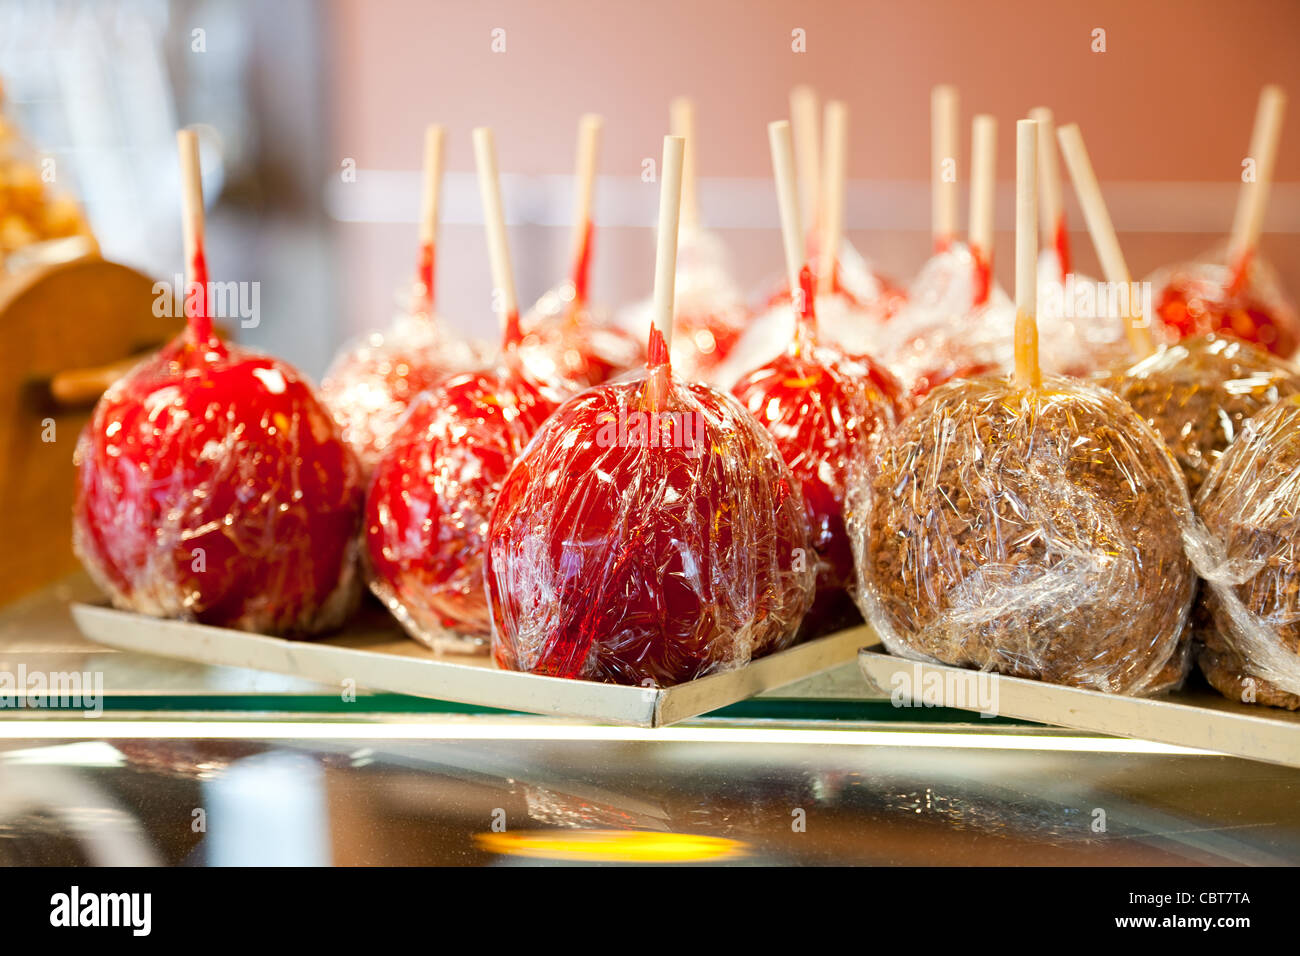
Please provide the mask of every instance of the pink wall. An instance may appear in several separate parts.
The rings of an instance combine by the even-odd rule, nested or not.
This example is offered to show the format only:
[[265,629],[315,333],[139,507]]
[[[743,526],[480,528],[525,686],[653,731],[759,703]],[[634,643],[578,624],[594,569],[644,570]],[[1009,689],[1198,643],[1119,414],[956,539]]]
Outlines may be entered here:
[[[698,165],[701,177],[769,177],[765,122],[786,115],[788,89],[800,81],[847,100],[852,110],[851,178],[919,187],[928,170],[928,93],[935,82],[960,86],[964,122],[975,112],[992,112],[1001,119],[999,169],[1004,181],[1013,177],[1013,120],[1035,105],[1053,106],[1059,120],[1081,123],[1099,174],[1108,183],[1159,181],[1190,184],[1174,201],[1206,206],[1204,216],[1138,223],[1124,239],[1134,271],[1141,274],[1168,258],[1197,252],[1227,226],[1260,85],[1280,82],[1295,98],[1278,165],[1279,186],[1264,249],[1300,294],[1300,149],[1300,56],[1300,4],[1290,0],[1180,0],[976,3],[962,0],[816,4],[754,0],[619,2],[568,0],[487,3],[331,0],[335,148],[365,169],[415,169],[423,124],[435,120],[448,124],[448,170],[473,171],[469,129],[483,123],[496,126],[503,172],[561,174],[570,169],[578,113],[602,112],[607,120],[602,173],[635,177],[642,157],[658,155],[670,97],[684,91],[696,97],[701,131]],[[337,226],[349,267],[345,289],[353,328],[380,322],[412,256],[413,224],[350,222]],[[444,228],[443,302],[471,325],[488,323],[485,248],[477,225]],[[649,229],[606,230],[598,247],[596,290],[615,300],[648,287]],[[560,228],[521,226],[513,230],[522,299],[536,295],[561,269],[566,238]],[[927,251],[928,212],[908,206],[909,221],[886,232],[854,231],[859,246],[905,279]],[[770,228],[726,230],[743,278],[751,283],[778,268],[779,244]],[[790,30],[807,30],[807,54],[790,52]],[[507,53],[490,52],[490,30],[506,29]],[[1091,30],[1107,31],[1107,53],[1091,53]],[[1002,189],[999,226],[1010,226],[1010,190]],[[1081,266],[1091,267],[1091,249],[1080,234]]]

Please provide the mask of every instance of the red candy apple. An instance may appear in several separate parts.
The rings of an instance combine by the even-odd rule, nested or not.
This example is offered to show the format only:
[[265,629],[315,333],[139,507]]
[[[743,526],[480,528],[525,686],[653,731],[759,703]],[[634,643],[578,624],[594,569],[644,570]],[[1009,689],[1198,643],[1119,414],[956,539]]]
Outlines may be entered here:
[[733,398],[705,386],[672,379],[665,361],[634,380],[594,388],[566,402],[542,428],[512,470],[497,499],[488,540],[487,572],[494,627],[493,651],[499,666],[541,674],[633,684],[670,685],[743,663],[790,643],[811,601],[814,561],[798,487],[770,438]]
[[524,319],[524,338],[518,350],[528,370],[539,379],[560,384],[572,393],[600,383],[642,364],[645,359],[640,338],[611,323],[601,311],[592,307],[589,297],[593,228],[593,202],[603,118],[593,113],[581,117],[577,148],[575,203],[570,277],[543,296]]
[[468,650],[483,644],[489,628],[482,569],[490,512],[499,489],[517,455],[558,402],[558,394],[528,374],[520,354],[521,335],[491,130],[475,129],[474,137],[494,281],[502,306],[503,352],[497,369],[458,376],[425,394],[412,408],[374,469],[366,504],[366,554],[371,588],[416,639],[438,650]]
[[359,594],[355,546],[362,492],[359,465],[305,379],[286,364],[216,340],[206,302],[207,275],[202,243],[197,144],[191,133],[180,134],[186,184],[186,232],[191,280],[205,293],[194,297],[187,330],[158,354],[142,362],[103,395],[77,446],[78,491],[74,512],[74,547],[88,570],[118,608],[273,634],[308,634],[339,625]]
[[519,354],[530,374],[541,380],[554,383],[571,393],[602,383],[644,363],[644,351],[639,340],[610,321],[590,304],[588,292],[592,230],[588,222],[579,244],[572,278],[546,293],[523,320],[523,337],[519,345]]
[[489,360],[490,353],[445,331],[436,314],[434,290],[438,196],[440,192],[443,128],[433,124],[425,130],[424,187],[420,231],[420,252],[410,302],[402,304],[403,312],[388,330],[372,333],[340,354],[323,379],[320,394],[366,471],[372,469],[406,411],[418,395],[454,375],[482,366]]
[[1231,270],[1211,263],[1201,263],[1178,270],[1158,293],[1156,312],[1163,324],[1179,339],[1208,334],[1225,334],[1259,345],[1284,358],[1294,354],[1300,341],[1295,315],[1283,301],[1269,302],[1244,281],[1231,279]]
[[1285,112],[1286,94],[1279,86],[1265,86],[1260,94],[1249,148],[1252,176],[1243,175],[1236,213],[1225,249],[1216,250],[1196,262],[1167,268],[1149,281],[1156,287],[1157,311],[1166,326],[1180,337],[1207,334],[1226,334],[1263,346],[1283,358],[1291,358],[1300,343],[1300,318],[1280,287],[1276,277],[1258,253]]
[[[682,187],[679,246],[676,257],[674,330],[669,338],[672,364],[677,374],[685,381],[711,381],[740,338],[748,319],[748,308],[729,267],[725,247],[717,236],[703,228],[697,198],[696,156],[702,139],[696,135],[695,108],[690,97],[676,97],[671,106],[671,126],[674,135],[684,139],[687,151]],[[625,310],[620,321],[638,339],[642,338],[651,319],[653,305],[647,301]]]
[[482,363],[482,351],[467,341],[454,338],[440,331],[429,316],[419,313],[400,317],[388,330],[373,333],[341,354],[334,362],[321,384],[320,397],[330,410],[343,435],[367,471],[372,470],[406,412],[417,396],[455,375]]
[[117,606],[150,614],[273,634],[309,634],[339,625],[358,595],[355,543],[362,492],[359,466],[307,382],[283,362],[210,340],[200,344],[191,330],[142,363],[105,393],[77,446],[78,493],[74,514],[74,545],[85,566]]
[[741,379],[731,391],[773,436],[781,455],[801,483],[816,551],[820,559],[817,601],[805,622],[805,631],[831,629],[854,616],[846,591],[854,582],[852,555],[844,523],[846,485],[853,462],[866,459],[904,412],[900,383],[869,356],[850,356],[837,348],[817,344],[811,274],[806,267],[802,270],[803,302],[794,340],[782,355]]
[[554,394],[523,371],[513,345],[508,343],[505,363],[497,370],[461,375],[418,399],[374,470],[366,505],[366,552],[372,589],[414,636],[430,646],[450,649],[471,646],[490,630],[481,566],[491,510],[500,486],[527,441],[555,407]]
[[493,627],[493,653],[500,667],[545,675],[632,684],[670,685],[743,664],[791,642],[812,599],[815,571],[799,487],[768,434],[732,397],[703,385],[685,383],[671,376],[667,336],[671,335],[682,139],[670,137],[665,142],[655,304],[646,371],[634,380],[595,387],[565,402],[534,436],[503,485],[491,518],[486,569]]

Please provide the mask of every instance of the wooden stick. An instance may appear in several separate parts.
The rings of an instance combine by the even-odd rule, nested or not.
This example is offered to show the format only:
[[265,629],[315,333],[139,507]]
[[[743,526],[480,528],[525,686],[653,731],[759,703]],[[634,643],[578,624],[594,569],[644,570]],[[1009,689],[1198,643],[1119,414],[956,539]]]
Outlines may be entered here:
[[1038,166],[1040,226],[1043,240],[1050,244],[1055,242],[1056,232],[1063,216],[1063,192],[1059,169],[1053,111],[1046,107],[1038,107],[1030,110],[1029,117],[1039,123],[1038,140],[1039,145]]
[[696,187],[696,158],[698,147],[694,104],[692,98],[680,96],[672,101],[670,112],[670,125],[672,136],[683,139],[685,146],[681,187],[681,203],[680,222],[689,232],[698,229],[700,221]]
[[504,336],[508,345],[517,332],[518,320],[518,305],[508,242],[505,213],[502,201],[494,135],[490,127],[479,127],[472,130],[481,200],[483,206],[494,292]]
[[421,243],[434,244],[436,240],[441,179],[444,152],[445,130],[442,125],[432,124],[426,127],[425,134],[422,179],[422,189],[419,238]]
[[820,151],[820,123],[817,94],[811,86],[802,85],[794,88],[790,94],[791,125],[794,143],[794,152],[800,192],[802,220],[806,228],[814,227],[820,202],[819,181],[821,164]]
[[192,270],[196,257],[202,255],[205,220],[198,137],[194,131],[185,128],[177,133],[182,193],[182,221],[184,250],[187,266],[187,278],[190,282],[195,280]]
[[433,314],[437,231],[439,218],[438,214],[444,150],[445,130],[440,124],[430,124],[425,131],[419,235],[420,252],[417,270],[417,281],[423,292],[424,305],[429,315]]
[[848,108],[841,100],[827,102],[825,110],[825,147],[822,178],[823,200],[820,215],[818,282],[817,292],[820,296],[833,292],[838,252],[842,238],[845,207],[846,173],[848,145]]
[[974,117],[972,124],[972,147],[969,239],[972,249],[988,263],[992,258],[994,235],[994,206],[996,190],[996,168],[997,122],[995,117],[987,114],[981,114]]
[[[955,87],[947,85],[933,87],[931,98],[932,230],[935,249],[944,249],[957,237],[958,186],[955,178],[958,144],[958,95]],[[954,164],[954,178],[950,183],[944,180],[944,166],[949,159]]]
[[[671,347],[674,311],[676,263],[683,188],[685,140],[679,136],[665,136],[661,168],[661,186],[652,318],[653,329],[662,340],[663,357],[665,362]],[[652,347],[651,354],[653,363],[656,350]]]
[[1234,221],[1229,241],[1229,265],[1238,269],[1255,250],[1261,234],[1286,105],[1286,93],[1278,86],[1270,85],[1261,90],[1250,146],[1250,156],[1255,162],[1255,181],[1242,183]]
[[1017,125],[1017,173],[1015,254],[1016,274],[1015,381],[1020,387],[1037,389],[1041,384],[1036,317],[1038,236],[1037,209],[1037,123],[1032,120],[1018,120]]
[[790,122],[776,121],[768,124],[770,147],[777,193],[788,282],[793,299],[800,288],[800,272],[804,265],[805,250],[795,169],[796,165],[795,150]]
[[[1107,282],[1130,287],[1131,277],[1080,130],[1076,123],[1058,128],[1057,137],[1091,238]],[[1142,316],[1140,322],[1130,308],[1126,317],[1126,329],[1131,347],[1139,357],[1144,358],[1156,351],[1150,328],[1151,316]]]
[[594,191],[603,119],[600,115],[586,113],[580,120],[578,137],[575,188],[575,206],[571,247],[571,260],[576,280],[579,270],[584,270],[591,228]]
[[[187,290],[190,284],[197,284],[202,291],[200,297],[201,307],[196,315],[187,316],[190,331],[197,342],[206,343],[212,338],[212,328],[207,299],[208,276],[204,241],[205,221],[198,136],[193,130],[184,129],[176,133],[180,164],[183,242],[186,265]],[[188,301],[187,293],[182,299]]]

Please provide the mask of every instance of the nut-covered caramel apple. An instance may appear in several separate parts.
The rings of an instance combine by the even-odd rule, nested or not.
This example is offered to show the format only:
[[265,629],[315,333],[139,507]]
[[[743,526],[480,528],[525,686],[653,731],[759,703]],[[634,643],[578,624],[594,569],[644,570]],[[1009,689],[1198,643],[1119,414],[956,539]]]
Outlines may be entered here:
[[1230,699],[1300,710],[1300,549],[1300,396],[1293,395],[1250,420],[1210,473],[1197,499],[1197,509],[1212,538],[1214,564],[1201,569],[1206,579],[1202,594],[1209,626],[1199,632],[1198,665],[1213,686]]
[[858,600],[890,651],[906,656],[1115,693],[1150,694],[1180,682],[1187,662],[1184,629],[1197,581],[1183,547],[1183,533],[1191,527],[1191,510],[1183,476],[1157,435],[1132,409],[1105,389],[1065,378],[1041,377],[1037,357],[1036,299],[1035,122],[1020,121],[1017,132],[1017,314],[1014,376],[954,382],[937,389],[896,429],[850,500],[850,530],[860,581]]

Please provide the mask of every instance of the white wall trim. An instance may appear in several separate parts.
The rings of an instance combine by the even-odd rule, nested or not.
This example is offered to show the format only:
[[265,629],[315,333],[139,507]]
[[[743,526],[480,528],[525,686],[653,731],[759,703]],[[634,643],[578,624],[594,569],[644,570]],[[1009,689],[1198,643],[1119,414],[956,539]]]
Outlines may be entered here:
[[[1231,225],[1238,185],[1220,182],[1126,182],[1107,183],[1103,188],[1116,228],[1122,232],[1184,233],[1226,233]],[[361,169],[354,183],[333,180],[325,190],[324,202],[330,218],[343,223],[414,223],[418,204],[419,175],[416,171]],[[848,187],[846,228],[856,231],[929,231],[929,184],[920,181],[852,180]],[[703,220],[714,229],[775,229],[780,227],[772,181],[761,178],[703,178],[699,187]],[[504,175],[503,191],[510,223],[568,229],[571,212],[572,175],[527,176]],[[603,228],[650,228],[656,223],[658,186],[630,176],[598,179],[595,218]],[[443,189],[442,212],[444,224],[481,225],[482,216],[473,172],[447,173]],[[1274,184],[1265,232],[1300,234],[1300,183]],[[1014,223],[1014,182],[998,182],[997,229],[1011,231]],[[1082,216],[1072,196],[1067,196],[1069,218],[1075,228],[1082,229]]]

